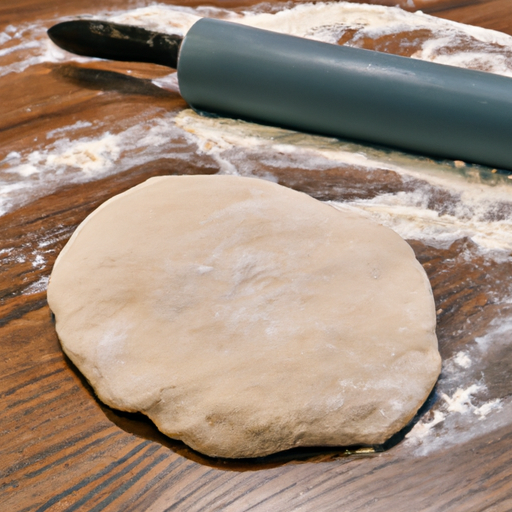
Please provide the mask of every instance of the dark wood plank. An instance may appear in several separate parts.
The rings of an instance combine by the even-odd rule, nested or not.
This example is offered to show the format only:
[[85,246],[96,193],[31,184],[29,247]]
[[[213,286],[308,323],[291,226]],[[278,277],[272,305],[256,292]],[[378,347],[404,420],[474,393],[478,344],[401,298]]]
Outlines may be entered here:
[[508,34],[512,34],[512,6],[510,2],[506,0],[494,0],[485,2],[480,1],[474,2],[453,2],[445,4],[429,6],[427,3],[424,8],[425,12],[433,14],[440,17],[486,28],[500,31]]

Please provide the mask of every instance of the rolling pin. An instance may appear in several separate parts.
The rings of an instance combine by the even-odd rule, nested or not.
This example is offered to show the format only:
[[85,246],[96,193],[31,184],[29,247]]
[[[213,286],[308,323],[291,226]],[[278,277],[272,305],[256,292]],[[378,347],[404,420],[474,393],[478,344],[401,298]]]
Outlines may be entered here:
[[427,62],[373,51],[324,43],[214,19],[202,18],[193,25],[184,38],[152,32],[141,28],[91,20],[79,20],[58,24],[48,31],[50,38],[61,47],[78,54],[119,60],[150,62],[177,68],[180,93],[190,106],[200,112],[235,118],[329,136],[355,139],[437,157],[467,161],[512,171],[512,79],[498,75]]

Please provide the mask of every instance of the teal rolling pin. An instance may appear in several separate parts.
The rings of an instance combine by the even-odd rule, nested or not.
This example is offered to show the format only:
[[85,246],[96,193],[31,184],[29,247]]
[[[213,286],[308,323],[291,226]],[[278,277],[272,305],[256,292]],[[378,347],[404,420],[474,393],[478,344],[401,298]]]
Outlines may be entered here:
[[457,68],[373,51],[329,44],[272,32],[225,21],[203,18],[194,24],[184,38],[151,32],[141,28],[88,20],[71,21],[54,26],[48,31],[50,38],[60,46],[75,53],[118,60],[152,62],[177,68],[180,91],[184,99],[197,111],[242,119],[330,136],[355,139],[438,157],[468,161],[506,170],[512,170],[512,79],[494,74]]

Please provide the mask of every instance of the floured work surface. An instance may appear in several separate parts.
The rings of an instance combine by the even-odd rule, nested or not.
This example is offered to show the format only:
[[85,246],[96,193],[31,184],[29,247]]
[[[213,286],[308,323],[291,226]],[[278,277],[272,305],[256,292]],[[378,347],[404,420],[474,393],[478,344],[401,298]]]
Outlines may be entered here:
[[[344,141],[315,137],[231,120],[199,118],[189,111],[177,92],[175,76],[167,68],[78,58],[49,46],[44,30],[53,23],[88,13],[123,23],[131,20],[158,29],[162,24],[185,31],[191,16],[242,17],[267,11],[283,12],[276,25],[296,33],[312,32],[328,40],[510,75],[510,36],[379,6],[365,6],[337,3],[337,13],[320,4],[298,17],[290,5],[243,5],[185,9],[160,4],[137,10],[123,0],[91,1],[86,8],[77,2],[26,1],[24,10],[12,0],[5,0],[0,11],[0,86],[2,91],[0,152],[1,207],[0,228],[2,279],[0,385],[2,445],[0,459],[2,505],[9,510],[75,508],[114,510],[215,510],[235,511],[368,509],[374,512],[425,510],[475,511],[511,509],[510,434],[512,430],[510,329],[512,314],[510,299],[512,201],[507,175],[463,162],[438,161]],[[105,200],[158,174],[211,174],[219,172],[261,176],[343,207],[362,211],[395,230],[408,241],[430,278],[436,303],[438,340],[444,367],[433,394],[405,439],[388,451],[359,459],[357,455],[339,459],[338,450],[292,452],[287,460],[308,460],[308,464],[286,464],[271,457],[255,463],[241,460],[229,464],[205,457],[163,437],[142,418],[104,408],[61,352],[46,302],[46,286],[55,258],[81,221]],[[512,7],[508,0],[492,0],[464,6],[457,0],[406,0],[401,6],[511,33]],[[226,470],[251,469],[241,474]]]
[[115,408],[148,415],[161,431],[212,457],[258,457],[300,446],[341,446],[382,444],[409,423],[431,391],[441,368],[435,333],[435,308],[428,278],[408,244],[392,231],[355,212],[341,212],[306,195],[266,181],[233,176],[158,177],[109,200],[84,221],[57,260],[49,283],[48,300],[64,350],[90,382],[102,401]]

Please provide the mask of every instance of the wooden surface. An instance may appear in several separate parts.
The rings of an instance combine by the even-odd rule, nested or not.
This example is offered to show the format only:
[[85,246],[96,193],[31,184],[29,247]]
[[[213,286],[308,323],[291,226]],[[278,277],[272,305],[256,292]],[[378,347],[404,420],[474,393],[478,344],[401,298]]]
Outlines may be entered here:
[[[93,138],[101,130],[111,130],[113,134],[126,133],[135,120],[144,122],[186,106],[176,91],[158,88],[149,80],[169,73],[158,66],[96,62],[40,62],[0,77],[0,149],[1,193],[13,198],[0,222],[0,440],[0,509],[7,511],[246,511],[334,510],[339,511],[512,511],[512,468],[511,464],[512,417],[505,405],[493,425],[470,437],[463,426],[454,425],[450,442],[423,455],[401,442],[390,444],[388,451],[347,455],[343,449],[306,450],[255,461],[210,460],[163,436],[142,417],[113,411],[102,405],[61,350],[44,294],[54,260],[80,221],[106,199],[154,175],[217,172],[220,164],[211,154],[200,152],[187,138],[174,137],[168,151],[146,153],[144,148],[110,157],[114,164],[109,172],[85,178],[72,167],[47,178],[32,176],[39,183],[17,192],[18,173],[9,173],[10,163],[31,148],[42,162],[45,149],[62,139],[64,126],[81,126],[78,137]],[[473,241],[462,237],[447,247],[435,247],[418,240],[409,240],[432,282],[438,314],[438,332],[441,354],[446,361],[486,334],[493,322],[512,313],[508,294],[512,263],[506,258],[499,262],[485,257]],[[324,200],[346,201],[427,186],[382,168],[363,175],[355,166],[337,166],[322,170],[294,168],[292,164],[271,169],[280,182]],[[34,24],[48,27],[60,17],[94,13],[110,8],[134,8],[137,4],[128,0],[78,2],[58,0],[3,0],[0,4],[0,34],[10,25],[27,30]],[[508,0],[420,0],[401,3],[409,10],[419,9],[443,17],[512,33],[512,3]],[[468,383],[485,373],[486,400],[504,400],[511,394],[512,348],[505,340],[490,350],[468,370]],[[421,414],[430,415],[442,401],[435,393]],[[439,212],[451,201],[433,190]],[[9,66],[14,60],[4,51],[0,65]],[[221,4],[234,8],[242,4],[234,0]],[[263,175],[268,169],[259,166],[254,173]],[[394,5],[395,1],[373,3]]]

